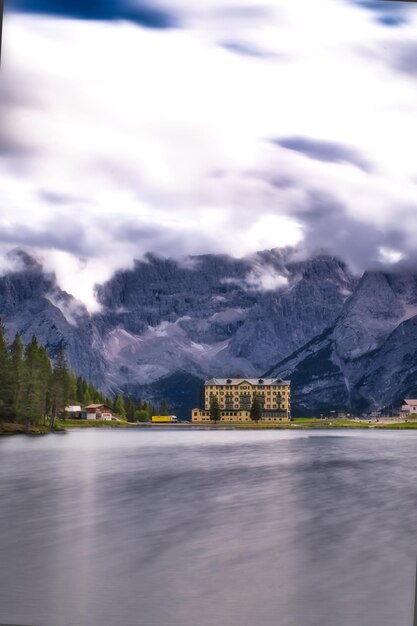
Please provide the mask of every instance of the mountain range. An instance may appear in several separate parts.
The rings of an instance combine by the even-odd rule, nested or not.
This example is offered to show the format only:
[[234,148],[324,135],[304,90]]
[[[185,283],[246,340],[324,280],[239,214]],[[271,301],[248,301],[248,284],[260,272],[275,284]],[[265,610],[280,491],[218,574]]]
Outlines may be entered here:
[[358,277],[339,259],[322,253],[306,258],[294,249],[273,249],[238,259],[216,254],[170,259],[149,254],[134,263],[133,269],[117,271],[107,283],[95,287],[100,311],[91,315],[84,305],[59,287],[54,275],[45,271],[40,261],[28,251],[20,249],[10,253],[17,268],[0,276],[0,312],[9,340],[18,331],[26,343],[35,333],[54,359],[62,345],[72,369],[106,392],[119,391],[158,402],[165,398],[180,417],[188,417],[192,406],[198,405],[201,380],[214,376],[273,376],[289,378],[292,382],[293,415],[311,415],[335,409],[363,412],[399,403],[403,397],[417,394],[417,271],[395,272],[369,271]]

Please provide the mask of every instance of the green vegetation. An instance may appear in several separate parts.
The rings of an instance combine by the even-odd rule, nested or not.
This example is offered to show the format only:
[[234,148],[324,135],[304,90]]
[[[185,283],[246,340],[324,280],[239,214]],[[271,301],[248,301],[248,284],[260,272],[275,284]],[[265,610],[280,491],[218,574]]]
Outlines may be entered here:
[[125,428],[130,427],[133,425],[127,421],[115,420],[57,420],[56,425],[58,429],[75,428],[103,428],[101,427],[110,428]]
[[255,394],[253,397],[252,405],[250,411],[250,416],[253,421],[257,423],[258,422],[262,419],[262,409],[263,409],[261,401],[259,397]]
[[287,421],[279,422],[266,421],[250,422],[223,422],[215,424],[198,424],[199,427],[207,425],[209,427],[245,429],[289,429],[293,430],[329,428],[370,428],[376,425],[365,422],[337,419],[332,420],[309,418],[301,418],[286,422]]
[[13,423],[23,425],[28,433],[33,428],[40,430],[48,427],[53,429],[56,417],[64,411],[71,375],[67,367],[62,349],[59,354],[53,368],[45,347],[40,345],[35,335],[25,349],[18,334],[17,334],[9,351],[5,337],[3,325],[0,321],[0,423]]
[[134,421],[137,422],[150,422],[151,420],[151,416],[148,411],[144,410],[136,410],[134,414]]
[[[63,429],[63,425],[72,425],[69,420],[61,421],[65,416],[65,407],[69,404],[84,406],[93,403],[102,403],[113,407],[114,412],[122,418],[126,417],[128,411],[133,422],[136,410],[145,410],[149,421],[154,409],[145,403],[134,404],[130,398],[122,398],[119,394],[114,402],[82,378],[71,372],[67,364],[63,347],[59,350],[53,364],[49,358],[46,348],[39,343],[35,335],[25,348],[18,333],[9,349],[5,337],[4,327],[0,319],[0,434],[10,434],[22,432],[40,434],[51,430],[58,431]],[[127,422],[113,422],[103,422],[112,427],[127,424]],[[77,426],[84,425],[84,420],[76,421]],[[89,423],[89,427],[93,423],[98,426],[103,425],[98,421]]]
[[126,414],[125,405],[122,397],[119,393],[116,398],[114,407],[114,411],[121,419],[125,420],[126,416]]
[[221,418],[221,413],[220,406],[218,400],[216,396],[213,396],[210,400],[210,410],[209,408],[210,419],[215,423],[217,423]]
[[28,429],[25,425],[17,423],[0,422],[0,436],[3,436],[19,434],[23,434],[40,435],[49,432],[49,428],[41,426],[35,427],[31,426],[30,425]]
[[413,421],[415,422],[398,422],[387,424],[378,424],[377,427],[379,428],[383,428],[387,429],[387,428],[404,430],[411,429],[417,429],[417,421]]

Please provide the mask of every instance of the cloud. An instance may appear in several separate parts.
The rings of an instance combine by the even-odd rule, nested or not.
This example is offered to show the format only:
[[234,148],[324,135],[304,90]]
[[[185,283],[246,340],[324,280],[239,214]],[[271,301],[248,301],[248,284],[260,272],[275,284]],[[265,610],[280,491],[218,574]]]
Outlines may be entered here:
[[8,244],[13,245],[18,241],[20,245],[26,246],[36,249],[57,249],[67,251],[79,256],[88,253],[86,234],[82,227],[76,223],[66,222],[64,223],[60,220],[52,220],[47,223],[39,227],[28,227],[21,224],[17,227],[8,227],[3,224],[0,231],[0,245]]
[[408,246],[405,233],[393,224],[389,227],[381,228],[361,218],[359,219],[351,214],[348,208],[333,195],[315,190],[311,190],[306,194],[304,206],[293,212],[303,224],[304,235],[303,246],[309,254],[319,249],[330,252],[349,263],[349,265],[359,271],[365,268],[372,269],[390,265],[400,260]]
[[222,283],[229,284],[234,284],[239,286],[246,291],[261,291],[259,292],[276,291],[288,285],[288,278],[277,271],[274,267],[266,265],[262,266],[255,263],[253,269],[250,270],[244,279],[234,278],[225,278],[221,280]]
[[372,169],[370,164],[359,152],[359,151],[341,143],[330,141],[323,141],[312,139],[305,137],[287,137],[281,139],[273,140],[276,144],[287,149],[299,152],[310,158],[325,162],[342,163],[349,163],[358,167],[367,173]]
[[410,7],[405,4],[405,2],[400,2],[396,0],[353,0],[353,3],[360,7],[373,13],[377,21],[383,25],[389,27],[396,27],[401,26],[407,23]]
[[[324,0],[319,3],[277,0],[211,0],[207,3],[184,0],[154,0],[153,10],[168,15],[177,28],[139,28],[127,15],[133,4],[83,4],[78,0],[73,4],[45,5],[5,14],[0,102],[0,254],[19,244],[40,250],[49,269],[55,269],[62,287],[95,308],[94,283],[108,279],[117,268],[128,267],[149,250],[163,256],[183,257],[188,254],[225,253],[238,257],[279,246],[302,246],[308,252],[325,247],[363,268],[399,253],[412,260],[417,230],[415,186],[417,155],[417,96],[410,63],[403,60],[417,33],[417,23],[409,18],[406,43],[402,41],[405,29],[395,29],[369,18],[375,13],[343,0]],[[266,289],[275,279],[254,276],[254,283]]]
[[257,46],[250,43],[241,42],[237,41],[227,41],[220,44],[223,48],[233,53],[245,56],[263,59],[277,58],[277,54],[261,48]]
[[62,18],[68,18],[84,20],[111,21],[116,20],[127,20],[146,28],[157,29],[171,28],[178,25],[178,16],[172,12],[156,7],[150,2],[118,0],[10,0],[6,5],[10,11],[32,14],[44,15]]
[[417,44],[414,39],[413,41],[391,42],[387,42],[385,54],[383,55],[387,64],[391,66],[394,70],[397,70],[413,78],[417,78]]

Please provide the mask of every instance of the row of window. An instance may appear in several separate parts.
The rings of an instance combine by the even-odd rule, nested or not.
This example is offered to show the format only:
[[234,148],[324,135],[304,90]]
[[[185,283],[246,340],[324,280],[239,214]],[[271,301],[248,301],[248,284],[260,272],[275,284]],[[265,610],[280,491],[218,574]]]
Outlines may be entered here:
[[[271,420],[269,421],[283,421],[283,419],[288,419],[285,417],[274,417],[269,419]],[[228,420],[231,421],[248,421],[248,419],[247,418],[237,417],[233,420]],[[201,421],[211,421],[210,417],[201,417]],[[221,421],[229,421],[227,420],[223,420],[223,417]],[[236,417],[232,415],[231,415],[230,417]]]
[[[238,388],[243,390],[260,389],[266,389],[283,390],[289,387],[289,385],[277,386],[279,385],[243,385]],[[219,389],[224,390],[232,390],[236,389],[236,386],[229,385],[206,385],[205,388],[211,390]]]
[[[276,406],[266,408],[268,412],[265,414],[264,412],[264,417],[272,417],[286,415],[288,411],[284,407]],[[234,411],[231,410],[231,407],[227,407],[221,414],[228,415],[235,415],[238,411],[243,412],[245,411],[250,414],[250,410],[243,407],[236,408],[236,406]],[[272,411],[272,409],[276,409],[276,411]]]
[[[206,397],[211,396],[209,397],[213,397],[216,395],[224,396],[229,397],[233,397],[233,394],[230,392],[223,392],[221,391],[216,394],[217,393],[210,391],[212,392],[206,392]],[[278,396],[285,395],[286,392],[278,392],[276,391],[272,392],[269,391],[265,392],[260,392],[255,395],[264,396],[266,395],[271,396],[271,395]],[[246,397],[252,397],[252,394],[246,393],[244,393],[234,392],[234,396]]]

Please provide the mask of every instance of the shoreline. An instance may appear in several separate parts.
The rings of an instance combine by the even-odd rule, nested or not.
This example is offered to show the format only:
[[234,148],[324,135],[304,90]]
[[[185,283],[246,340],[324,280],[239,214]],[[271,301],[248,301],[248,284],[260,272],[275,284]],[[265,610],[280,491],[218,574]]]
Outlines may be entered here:
[[210,430],[322,430],[327,429],[360,430],[367,429],[390,430],[417,430],[417,422],[386,421],[382,422],[376,422],[345,420],[338,420],[308,419],[296,418],[296,421],[278,424],[228,423],[213,424],[190,422],[158,424],[147,423],[134,423],[117,421],[58,420],[54,430],[41,426],[30,426],[28,431],[24,425],[15,423],[0,423],[0,437],[8,437],[14,435],[40,436],[50,434],[63,434],[68,432],[72,429],[89,429],[93,428],[116,429],[187,429]]

